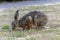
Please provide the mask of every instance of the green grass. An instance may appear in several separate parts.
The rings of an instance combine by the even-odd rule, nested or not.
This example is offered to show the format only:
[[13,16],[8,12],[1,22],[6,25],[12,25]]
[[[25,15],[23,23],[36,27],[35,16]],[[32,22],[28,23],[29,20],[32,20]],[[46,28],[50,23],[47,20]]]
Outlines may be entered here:
[[7,24],[6,24],[1,28],[4,29],[10,29],[10,26]]

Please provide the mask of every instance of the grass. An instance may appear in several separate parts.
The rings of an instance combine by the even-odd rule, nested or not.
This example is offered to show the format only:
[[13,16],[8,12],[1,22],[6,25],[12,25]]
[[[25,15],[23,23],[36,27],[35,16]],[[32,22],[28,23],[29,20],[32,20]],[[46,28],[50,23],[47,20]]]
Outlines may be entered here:
[[[2,25],[0,30],[0,37],[3,37],[4,40],[16,40],[17,38],[21,38],[22,37],[22,38],[26,38],[27,40],[60,40],[60,27],[59,28],[57,24],[60,23],[60,21],[58,21],[58,15],[60,17],[60,4],[59,5],[57,4],[58,5],[44,6],[44,5],[40,5],[40,6],[28,6],[27,7],[25,6],[25,7],[19,7],[19,8],[16,7],[15,8],[9,8],[4,11],[0,13],[8,13],[9,15],[4,16],[4,15],[2,17],[0,17],[0,21],[1,23],[6,23]],[[11,31],[11,26],[10,25],[13,20],[14,14],[17,9],[20,9],[20,12],[19,12],[21,15],[20,16],[29,12],[33,10],[38,10],[46,14],[52,14],[52,16],[51,15],[50,16],[47,15],[48,17],[51,17],[51,19],[53,19],[53,20],[51,20],[49,22],[50,23],[50,27],[51,27],[50,29],[35,30],[35,29],[28,30],[28,31],[26,30],[25,31],[22,31],[23,30]],[[55,16],[57,17],[56,19],[54,19]],[[6,18],[8,18],[8,20],[5,20]],[[56,23],[53,23],[55,21]],[[56,15],[54,16],[54,15]],[[60,26],[60,24],[59,25]],[[1,30],[1,29],[3,29]],[[6,29],[8,29],[6,30]],[[7,37],[9,37],[7,38]],[[57,26],[56,26],[57,25]],[[56,27],[56,28],[55,28]],[[10,30],[9,30],[10,29]],[[27,36],[28,36],[28,37]],[[28,38],[29,37],[29,38]],[[0,39],[1,39],[1,38]]]
[[14,37],[18,37],[16,38],[20,37],[24,37],[27,36],[23,33],[25,32],[20,31],[16,31],[11,33],[12,35],[10,36]]
[[37,40],[33,37],[28,38],[30,39],[26,39],[29,40]]
[[60,36],[58,36],[60,35],[56,36],[50,40],[60,40]]
[[10,26],[6,24],[1,28],[4,29],[10,29]]

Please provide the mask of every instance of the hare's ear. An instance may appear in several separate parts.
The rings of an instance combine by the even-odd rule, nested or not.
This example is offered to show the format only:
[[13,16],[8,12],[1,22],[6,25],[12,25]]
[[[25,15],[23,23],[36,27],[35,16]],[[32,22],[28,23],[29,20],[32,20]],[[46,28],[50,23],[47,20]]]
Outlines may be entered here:
[[19,10],[21,9],[18,9],[15,14],[14,17],[15,22],[17,19],[18,21],[19,14]]

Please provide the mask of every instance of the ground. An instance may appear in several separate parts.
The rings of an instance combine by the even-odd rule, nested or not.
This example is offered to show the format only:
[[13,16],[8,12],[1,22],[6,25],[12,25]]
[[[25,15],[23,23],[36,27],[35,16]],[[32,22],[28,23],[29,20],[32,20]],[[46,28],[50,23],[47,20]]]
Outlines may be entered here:
[[[56,4],[58,5],[52,5],[44,6],[46,5],[34,6],[29,6],[17,7],[13,7],[4,9],[0,9],[0,40],[60,40],[60,4]],[[48,19],[48,26],[51,28],[47,29],[41,29],[39,30],[33,29],[26,31],[28,30],[22,31],[23,30],[12,31],[11,28],[11,23],[14,19],[12,18],[15,16],[13,16],[15,12],[17,9],[20,9],[19,14],[20,12],[20,18],[27,13],[29,13],[31,11],[37,10],[42,12],[47,15]]]

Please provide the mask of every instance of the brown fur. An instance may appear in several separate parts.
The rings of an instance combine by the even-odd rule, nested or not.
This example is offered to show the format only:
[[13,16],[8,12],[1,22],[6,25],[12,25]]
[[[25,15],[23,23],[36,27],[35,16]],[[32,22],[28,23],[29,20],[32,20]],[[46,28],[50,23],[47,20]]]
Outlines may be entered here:
[[15,28],[18,27],[18,22],[19,12],[18,14],[19,10],[17,10],[14,16],[14,21],[12,23],[12,30],[13,30],[17,29]]
[[39,27],[45,26],[47,22],[47,18],[46,15],[42,14],[44,15],[39,14],[37,15],[35,15],[34,19],[34,23],[37,29]]
[[33,17],[30,16],[26,17],[27,18],[23,21],[20,22],[22,23],[18,22],[21,20],[13,21],[12,24],[12,30],[16,30],[17,27],[19,27],[23,28],[23,30],[29,29],[28,30],[32,28],[32,18]]
[[[18,27],[24,28],[23,29],[23,30],[27,29],[31,29],[33,25],[37,28],[40,26],[40,27],[46,25],[47,21],[47,19],[46,15],[42,13],[39,11],[33,11],[25,15],[19,20],[16,20],[12,22],[12,29],[15,30],[17,26]],[[16,17],[16,19],[18,19],[18,14],[14,17]],[[18,13],[17,11],[16,13]]]
[[27,24],[27,28],[30,29],[31,29],[33,24],[32,21],[32,17],[30,16],[29,15],[26,19]]
[[21,9],[17,10],[14,16],[14,20],[17,21],[19,17],[19,10]]
[[16,29],[19,25],[18,26],[18,21],[13,21],[12,24],[12,30],[16,30]]
[[23,21],[21,21],[19,22],[20,26],[18,26],[23,28],[23,30],[28,29],[28,30],[32,28],[32,18],[33,17],[30,16],[26,17],[27,18]]

